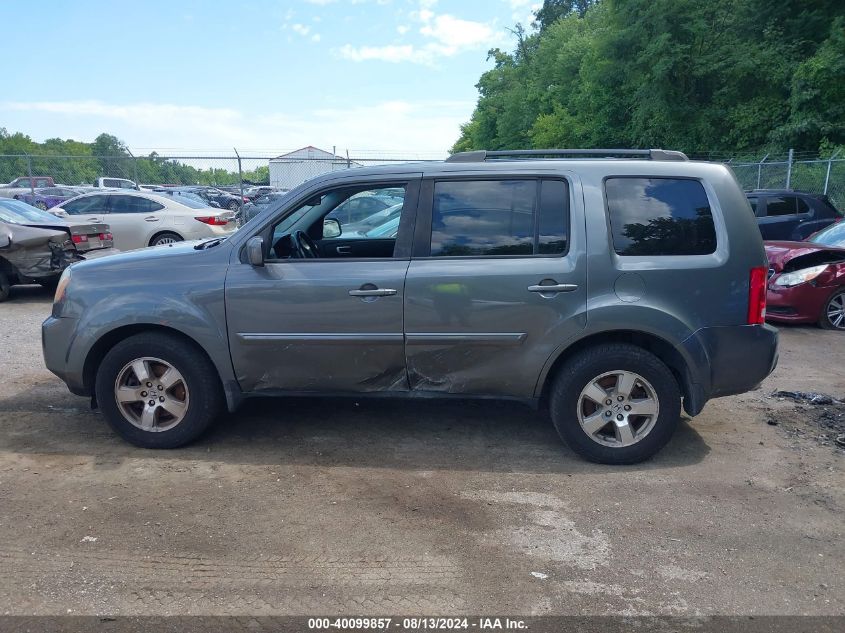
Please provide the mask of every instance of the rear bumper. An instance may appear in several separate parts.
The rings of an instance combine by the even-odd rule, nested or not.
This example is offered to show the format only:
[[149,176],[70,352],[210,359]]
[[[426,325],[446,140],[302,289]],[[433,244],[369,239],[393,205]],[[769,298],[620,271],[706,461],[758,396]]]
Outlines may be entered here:
[[682,345],[687,356],[691,361],[688,391],[690,395],[685,400],[685,410],[692,415],[698,414],[708,399],[742,393],[755,389],[776,367],[778,360],[778,334],[776,328],[769,325],[744,325],[701,328],[685,340]]

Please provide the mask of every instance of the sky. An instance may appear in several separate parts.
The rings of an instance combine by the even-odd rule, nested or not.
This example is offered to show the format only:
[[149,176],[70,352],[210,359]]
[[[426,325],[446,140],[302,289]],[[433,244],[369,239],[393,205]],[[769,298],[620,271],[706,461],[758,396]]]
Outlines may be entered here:
[[11,132],[23,132],[39,142],[52,137],[90,141],[102,132],[114,133],[135,152],[228,151],[275,153],[310,145],[364,156],[441,157],[459,136],[459,126],[469,119],[478,97],[475,83],[493,63],[486,59],[489,48],[513,49],[515,41],[509,30],[518,22],[528,26],[538,3],[533,0],[265,0],[176,0],[47,2],[33,22],[31,0],[3,0],[0,10],[7,26],[0,44],[0,126]]

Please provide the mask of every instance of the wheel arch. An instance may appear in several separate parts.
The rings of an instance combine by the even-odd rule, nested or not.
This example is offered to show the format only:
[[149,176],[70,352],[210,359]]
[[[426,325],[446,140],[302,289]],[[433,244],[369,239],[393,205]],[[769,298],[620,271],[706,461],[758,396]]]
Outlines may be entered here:
[[652,333],[631,329],[618,329],[590,333],[560,349],[546,365],[539,379],[535,393],[543,403],[547,402],[550,389],[558,373],[568,360],[583,350],[602,344],[613,343],[625,343],[635,345],[649,351],[665,363],[674,376],[684,399],[684,409],[691,415],[697,414],[703,407],[703,396],[698,392],[690,370],[690,365],[675,345],[663,338]]
[[149,239],[147,245],[152,246],[153,242],[160,236],[166,234],[172,234],[178,236],[180,240],[184,241],[184,236],[175,230],[169,229],[163,230],[156,231]]
[[177,329],[157,324],[145,323],[138,323],[120,326],[103,334],[91,347],[86,355],[83,367],[83,382],[86,392],[93,394],[96,374],[103,360],[110,349],[122,341],[132,336],[143,333],[161,333],[179,338],[188,343],[203,355],[214,369],[217,378],[226,395],[227,404],[231,410],[235,408],[240,396],[227,386],[214,360],[197,340],[185,333]]

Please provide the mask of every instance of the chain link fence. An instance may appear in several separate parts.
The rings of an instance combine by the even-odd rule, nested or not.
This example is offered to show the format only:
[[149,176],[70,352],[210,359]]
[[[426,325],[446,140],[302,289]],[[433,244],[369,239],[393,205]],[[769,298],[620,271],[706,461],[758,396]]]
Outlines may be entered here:
[[[83,156],[0,155],[0,183],[7,183],[19,177],[34,176],[49,176],[58,184],[77,186],[92,185],[99,177],[114,177],[132,180],[141,185],[210,185],[235,190],[253,185],[267,185],[280,190],[289,190],[309,179],[324,173],[357,167],[443,158],[410,153],[399,155],[374,154],[370,152],[348,153],[342,156],[313,148],[304,149],[279,155],[167,155],[152,152],[147,155]],[[845,209],[845,157],[837,154],[825,159],[791,152],[779,156],[767,155],[756,161],[731,158],[710,154],[692,154],[697,158],[722,161],[732,167],[743,189],[791,189],[827,195],[838,209]]]

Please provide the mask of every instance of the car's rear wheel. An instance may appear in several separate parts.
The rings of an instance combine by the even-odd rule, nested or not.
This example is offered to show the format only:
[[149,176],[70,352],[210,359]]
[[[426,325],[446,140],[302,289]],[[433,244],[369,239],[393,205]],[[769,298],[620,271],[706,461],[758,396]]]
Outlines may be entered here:
[[206,430],[219,412],[223,398],[222,389],[215,370],[208,358],[192,344],[178,337],[160,333],[145,333],[130,337],[114,346],[104,358],[97,372],[95,388],[98,404],[110,426],[127,441],[144,448],[174,448],[191,442]]
[[550,406],[553,423],[560,436],[576,453],[592,461],[608,464],[630,464],[649,459],[668,442],[680,420],[680,392],[674,375],[661,360],[646,350],[630,344],[606,344],[587,349],[567,361],[557,374],[550,396]]
[[242,206],[236,201],[231,201],[228,206],[229,211],[236,211]]
[[48,210],[47,209],[47,206],[45,202],[41,201],[36,201],[35,206],[40,209],[44,211]]
[[169,232],[157,234],[150,242],[150,246],[157,246],[175,243],[178,242],[183,241],[183,238],[179,235],[175,233]]
[[822,328],[845,331],[845,288],[832,295],[826,303],[819,320],[819,324]]

